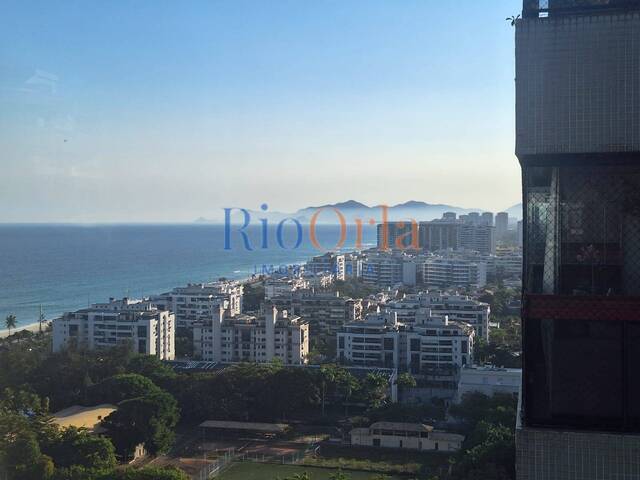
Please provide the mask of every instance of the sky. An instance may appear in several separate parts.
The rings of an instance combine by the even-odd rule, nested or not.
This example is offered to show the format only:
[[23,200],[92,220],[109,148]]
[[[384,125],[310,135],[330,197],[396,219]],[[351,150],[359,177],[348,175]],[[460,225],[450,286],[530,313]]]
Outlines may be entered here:
[[504,19],[521,11],[519,0],[362,0],[312,0],[58,1],[3,0],[0,34],[0,222],[189,222],[199,217],[216,218],[225,206],[255,209],[267,202],[271,211],[291,212],[301,208],[353,199],[371,205],[400,203],[411,200],[498,211],[520,202],[520,169],[514,154],[514,30]]

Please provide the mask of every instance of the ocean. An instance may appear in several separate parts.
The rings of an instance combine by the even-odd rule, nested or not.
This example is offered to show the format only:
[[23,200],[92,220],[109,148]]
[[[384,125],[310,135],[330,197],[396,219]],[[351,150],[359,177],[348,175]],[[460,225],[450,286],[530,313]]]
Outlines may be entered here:
[[[300,244],[295,248],[298,238],[297,228],[289,224],[280,231],[281,246],[278,242],[278,232],[275,225],[268,225],[266,246],[262,243],[263,231],[259,225],[251,225],[245,229],[251,250],[247,249],[238,226],[231,227],[228,249],[225,249],[225,231],[223,225],[196,224],[183,225],[12,225],[0,225],[0,329],[4,328],[4,319],[9,314],[16,315],[19,327],[37,322],[40,305],[47,319],[55,318],[64,312],[86,307],[88,303],[107,301],[109,297],[140,297],[165,292],[185,283],[211,281],[222,277],[240,279],[291,264],[302,263],[311,257],[323,253],[312,244],[307,225],[303,228]],[[342,235],[339,225],[317,225],[315,238],[322,247],[333,250]],[[354,250],[356,241],[356,226],[348,226],[342,250]],[[365,226],[361,246],[368,248],[376,244],[375,227]]]

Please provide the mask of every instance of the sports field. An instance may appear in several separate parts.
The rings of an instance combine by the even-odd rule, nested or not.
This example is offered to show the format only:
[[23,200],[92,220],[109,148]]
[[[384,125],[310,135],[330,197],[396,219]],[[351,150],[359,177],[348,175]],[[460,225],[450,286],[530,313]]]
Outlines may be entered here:
[[[230,467],[218,478],[221,480],[275,480],[290,477],[296,474],[308,473],[311,480],[329,480],[330,475],[337,472],[338,470],[313,467],[286,465],[266,464],[247,462],[238,463]],[[362,472],[342,471],[352,480],[371,480],[381,478],[388,480],[398,480],[402,477],[390,476],[381,477],[379,474],[368,472]]]

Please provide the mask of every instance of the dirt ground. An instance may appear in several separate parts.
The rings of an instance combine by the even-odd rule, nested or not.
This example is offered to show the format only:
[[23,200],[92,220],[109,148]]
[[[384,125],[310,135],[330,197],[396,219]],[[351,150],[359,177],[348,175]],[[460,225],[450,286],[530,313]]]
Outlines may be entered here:
[[161,467],[166,466],[173,466],[181,469],[194,478],[198,478],[198,474],[203,467],[232,452],[236,455],[243,456],[247,459],[267,460],[280,462],[284,456],[287,460],[296,455],[301,456],[309,444],[327,437],[321,434],[315,435],[306,432],[302,435],[293,437],[286,440],[275,438],[271,439],[251,438],[236,438],[220,436],[220,438],[204,438],[201,430],[196,427],[190,430],[181,432],[172,451],[169,454],[146,460],[143,464]]

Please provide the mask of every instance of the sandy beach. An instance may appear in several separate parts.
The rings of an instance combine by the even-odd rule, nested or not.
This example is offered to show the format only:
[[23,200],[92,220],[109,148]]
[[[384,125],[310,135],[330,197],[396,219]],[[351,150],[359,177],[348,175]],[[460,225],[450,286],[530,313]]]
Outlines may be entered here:
[[[17,333],[17,332],[25,330],[33,332],[39,332],[39,323],[34,323],[23,326],[19,326],[16,328],[11,330],[11,334]],[[0,338],[4,338],[9,335],[9,331],[4,329],[0,331]],[[48,322],[44,322],[43,325],[43,329],[45,329]]]

